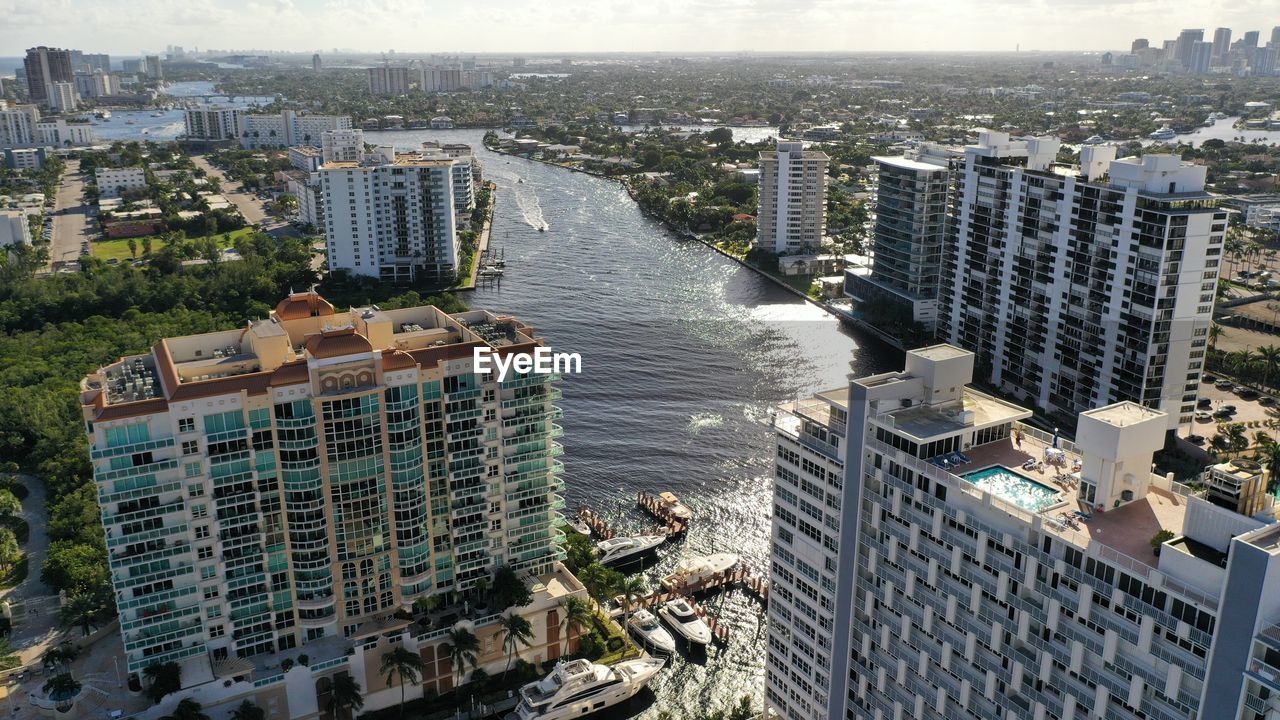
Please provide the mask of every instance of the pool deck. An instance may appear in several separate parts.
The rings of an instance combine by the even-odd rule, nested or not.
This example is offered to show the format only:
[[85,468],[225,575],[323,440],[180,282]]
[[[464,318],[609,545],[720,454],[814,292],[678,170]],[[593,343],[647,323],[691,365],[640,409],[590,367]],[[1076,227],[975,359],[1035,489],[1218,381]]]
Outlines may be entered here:
[[[1046,463],[1043,470],[1022,469],[1022,464],[1030,458],[1042,459],[1046,443],[1027,435],[1019,448],[1011,438],[964,451],[972,462],[953,470],[957,474],[979,471],[993,465],[1002,465],[1057,491],[1063,503],[1036,513],[1055,522],[1044,527],[1078,546],[1085,547],[1095,543],[1111,548],[1153,568],[1157,566],[1158,560],[1150,544],[1151,538],[1162,529],[1168,529],[1181,536],[1187,507],[1187,498],[1155,487],[1149,487],[1145,497],[1118,508],[1101,512],[1085,507],[1078,502],[1072,477],[1071,464],[1076,455],[1068,451],[1065,463],[1055,466]],[[1082,510],[1091,517],[1087,520],[1077,517],[1065,518],[1077,510]]]

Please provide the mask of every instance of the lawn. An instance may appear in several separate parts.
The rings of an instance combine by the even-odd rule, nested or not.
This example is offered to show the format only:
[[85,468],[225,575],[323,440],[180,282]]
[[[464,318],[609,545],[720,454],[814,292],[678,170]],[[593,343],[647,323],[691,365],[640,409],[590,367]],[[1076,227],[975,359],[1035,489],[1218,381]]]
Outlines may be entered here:
[[[107,240],[100,240],[92,243],[93,255],[104,260],[117,259],[122,261],[129,260],[134,257],[130,252],[127,237]],[[150,235],[152,253],[157,252],[165,246],[166,242],[160,235]],[[247,227],[229,232],[233,241],[255,231],[252,227]],[[220,248],[230,247],[232,243],[228,243],[223,239],[224,234],[219,232],[216,236]],[[138,256],[142,256],[143,248],[143,237],[134,238],[136,244]],[[197,240],[202,238],[187,238],[193,240]]]

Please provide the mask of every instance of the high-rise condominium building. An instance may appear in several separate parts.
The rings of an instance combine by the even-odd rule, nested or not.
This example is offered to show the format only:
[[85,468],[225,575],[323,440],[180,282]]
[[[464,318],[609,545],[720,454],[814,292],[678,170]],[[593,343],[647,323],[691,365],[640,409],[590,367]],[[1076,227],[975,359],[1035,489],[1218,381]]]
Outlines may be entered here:
[[184,109],[185,136],[189,139],[208,140],[212,141],[235,140],[241,136],[246,112],[244,108],[228,106],[206,105],[197,107]]
[[348,129],[344,130],[326,131],[321,134],[321,145],[323,162],[361,162],[364,157],[364,140],[363,131],[359,129]]
[[291,110],[284,110],[277,114],[247,114],[243,116],[239,142],[244,148],[291,147],[302,145],[314,145],[320,142],[325,132],[350,130],[352,119],[348,116],[334,116],[301,114]]
[[780,254],[791,254],[819,248],[826,233],[827,154],[818,151],[806,150],[800,142],[778,142],[775,150],[759,154],[760,171],[756,246]]
[[975,361],[972,353],[941,344],[907,353],[905,370],[866,377],[785,408],[776,421],[777,453],[765,702],[783,718],[837,720],[1016,718],[1195,720],[1255,720],[1280,709],[1280,624],[1280,528],[1262,467],[1245,460],[1213,467],[1201,478],[1207,490],[1194,490],[1150,471],[1152,453],[1162,447],[1168,421],[1160,411],[1126,401],[1080,413],[1074,444],[1021,424],[1031,412],[968,387]]
[[78,105],[79,97],[73,82],[64,82],[59,81],[47,84],[48,95],[47,100],[47,105],[53,112],[62,113],[70,113],[75,111]]
[[933,333],[936,321],[942,256],[946,238],[950,172],[949,166],[956,153],[932,146],[925,146],[907,156],[873,157],[878,169],[878,182],[873,266],[869,275],[846,270],[846,292],[855,299],[859,313],[865,321],[891,335],[901,336],[918,323],[925,333]]
[[312,67],[313,71],[318,72],[322,69],[322,61],[321,57],[319,53],[315,53],[312,57]]
[[38,107],[34,105],[19,105],[0,110],[0,147],[19,147],[32,145],[39,141],[37,127],[42,117]]
[[1174,58],[1183,67],[1188,69],[1191,65],[1193,43],[1203,41],[1204,33],[1203,29],[1185,29],[1179,35],[1177,39],[1174,51]]
[[1056,165],[1057,139],[1011,140],[1006,133],[983,132],[977,145],[967,147],[955,180],[952,237],[944,254],[938,326],[940,338],[976,352],[980,378],[1068,421],[1081,411],[1126,399],[1166,411],[1171,428],[1191,421],[1204,358],[1227,216],[1204,190],[1206,167],[1187,164],[1168,154],[1116,160],[1114,146],[1084,147],[1079,168]]
[[394,282],[449,282],[457,271],[458,257],[453,179],[454,158],[426,157],[418,153],[397,155],[387,146],[360,162],[330,162],[321,167],[329,268]]
[[[554,374],[519,374],[500,381],[473,368],[474,349],[530,353],[543,342],[518,320],[481,311],[448,315],[431,306],[382,311],[374,307],[338,312],[318,294],[292,293],[265,319],[237,329],[161,340],[146,354],[123,358],[84,379],[82,397],[128,670],[134,674],[157,662],[180,662],[185,695],[208,705],[235,693],[267,693],[278,706],[272,716],[307,719],[324,710],[324,689],[315,680],[331,667],[347,670],[373,699],[386,684],[377,680],[377,660],[398,639],[433,662],[443,631],[424,634],[393,614],[418,600],[467,589],[502,565],[557,591],[581,588],[557,564],[558,456]],[[532,607],[541,659],[556,657],[547,628],[557,624]],[[308,654],[310,666],[296,678],[279,664],[284,654]],[[399,689],[392,688],[385,704],[399,701]]]
[[366,69],[368,73],[369,92],[374,95],[403,95],[409,91],[409,68],[401,66],[390,66],[384,65]]
[[32,102],[49,107],[51,100],[51,86],[58,82],[74,83],[74,70],[71,58],[72,51],[41,46],[27,50],[24,65],[30,98]]
[[1187,68],[1188,72],[1195,74],[1207,74],[1210,70],[1213,60],[1213,51],[1214,43],[1200,41],[1192,43]]

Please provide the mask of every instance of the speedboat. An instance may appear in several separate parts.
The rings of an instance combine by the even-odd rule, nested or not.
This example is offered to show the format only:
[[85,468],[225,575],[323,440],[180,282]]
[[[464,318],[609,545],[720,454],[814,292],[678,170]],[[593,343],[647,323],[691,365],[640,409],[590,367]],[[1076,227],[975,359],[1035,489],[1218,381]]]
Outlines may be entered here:
[[629,629],[637,635],[649,646],[663,653],[672,654],[676,651],[675,640],[669,631],[662,626],[655,615],[646,609],[641,609],[632,614],[627,623]]
[[671,492],[663,492],[659,494],[660,500],[660,507],[672,516],[678,519],[685,520],[689,520],[692,516],[692,511],[686,506]]
[[690,643],[704,646],[710,644],[712,637],[711,629],[707,624],[694,610],[691,604],[685,598],[676,598],[663,604],[658,610],[659,616],[679,635]]
[[720,553],[712,555],[694,558],[681,562],[673,573],[662,580],[664,587],[670,587],[696,584],[728,571],[738,564],[740,556],[730,553]]
[[1170,140],[1175,138],[1178,134],[1172,129],[1166,125],[1149,135],[1149,138],[1157,140]]
[[546,225],[543,225],[538,227],[539,232],[544,232],[548,229]]
[[507,716],[508,720],[557,720],[580,717],[626,701],[640,691],[665,664],[662,658],[644,657],[620,662],[611,666],[596,664],[584,659],[558,663],[552,673],[543,679],[525,685],[519,690],[520,701],[514,711]]
[[569,526],[576,532],[583,535],[590,536],[591,534],[591,528],[582,518],[570,518],[568,521]]
[[599,561],[602,565],[614,564],[635,557],[653,550],[668,538],[664,535],[639,535],[627,537],[616,537],[601,541],[596,545]]

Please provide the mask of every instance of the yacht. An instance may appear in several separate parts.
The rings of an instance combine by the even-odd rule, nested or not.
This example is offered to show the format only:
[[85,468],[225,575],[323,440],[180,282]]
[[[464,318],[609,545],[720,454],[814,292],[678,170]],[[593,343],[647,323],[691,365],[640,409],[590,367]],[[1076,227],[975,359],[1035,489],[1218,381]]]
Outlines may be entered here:
[[577,718],[616,705],[629,699],[641,690],[666,662],[660,658],[643,657],[638,659],[626,660],[611,666],[595,664],[585,659],[581,659],[558,663],[552,673],[542,680],[529,683],[520,689],[520,702],[506,720],[560,720],[566,718]]
[[1082,144],[1087,145],[1099,145],[1104,143],[1105,139],[1098,135],[1094,135],[1084,140]]
[[686,599],[678,597],[663,604],[658,610],[659,616],[679,635],[692,644],[706,646],[711,642],[712,634],[710,627],[695,611],[692,606]]
[[664,535],[639,535],[627,537],[622,536],[600,541],[596,546],[601,565],[609,565],[633,558],[653,550],[668,538]]
[[672,587],[696,584],[730,570],[737,565],[740,559],[738,555],[729,553],[719,553],[683,561],[678,565],[674,573],[666,577],[661,581],[664,587]]
[[1156,140],[1170,140],[1175,138],[1178,134],[1172,129],[1166,125],[1149,135],[1149,138]]
[[575,517],[567,520],[569,526],[577,533],[588,536],[591,536],[591,528],[583,519]]
[[686,506],[671,492],[660,492],[661,507],[672,516],[678,519],[685,520],[689,520],[692,516],[692,511]]
[[105,121],[109,121],[112,116],[111,112],[108,110],[103,110],[95,113],[96,117]]
[[646,609],[640,609],[631,615],[627,623],[629,629],[643,640],[646,644],[662,653],[673,654],[676,650],[675,641],[671,633],[662,626],[655,615]]

